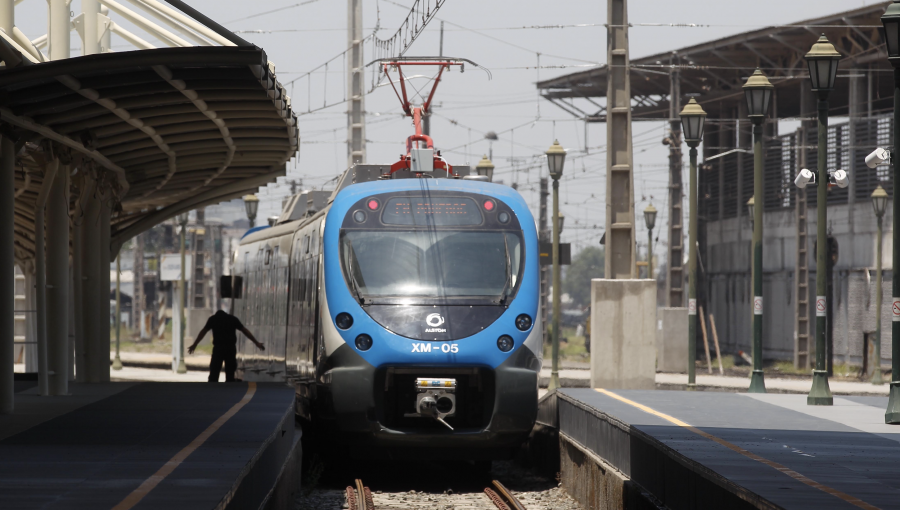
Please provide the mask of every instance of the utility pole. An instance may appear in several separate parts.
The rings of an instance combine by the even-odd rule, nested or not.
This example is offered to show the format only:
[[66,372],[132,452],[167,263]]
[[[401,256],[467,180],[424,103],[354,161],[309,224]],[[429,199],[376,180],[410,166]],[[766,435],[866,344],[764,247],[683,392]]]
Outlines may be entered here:
[[[539,232],[539,239],[541,243],[546,243],[550,242],[550,232],[548,228],[547,203],[549,194],[548,187],[548,178],[542,177],[540,181]],[[545,345],[547,341],[547,332],[548,322],[546,322],[548,301],[549,275],[549,267],[546,265],[540,265],[540,303],[542,323],[542,337]]]
[[683,193],[682,165],[683,155],[681,150],[682,136],[680,120],[678,116],[681,110],[680,97],[680,72],[674,69],[670,76],[670,131],[667,140],[670,148],[669,159],[669,190],[667,267],[666,284],[666,307],[684,307],[684,268]]
[[610,279],[626,279],[635,278],[635,242],[634,201],[630,79],[629,69],[627,0],[608,0],[608,42],[607,141],[606,234],[605,278]]
[[348,105],[348,166],[366,162],[365,133],[364,73],[363,50],[362,0],[348,0],[348,46],[350,50],[348,54],[348,95],[350,99]]
[[[423,134],[431,137],[430,124],[431,111],[435,105],[431,105],[428,112],[426,112],[422,119]],[[443,55],[443,45],[444,23],[445,22],[441,21],[440,30],[439,55],[441,58]]]

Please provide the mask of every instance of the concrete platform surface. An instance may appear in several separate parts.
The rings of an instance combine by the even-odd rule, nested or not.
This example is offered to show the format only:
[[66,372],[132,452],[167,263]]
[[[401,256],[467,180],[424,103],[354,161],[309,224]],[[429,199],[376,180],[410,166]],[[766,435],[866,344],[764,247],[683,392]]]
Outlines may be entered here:
[[18,383],[15,415],[0,416],[0,508],[5,510],[39,508],[94,509],[159,509],[257,508],[275,482],[294,444],[293,390],[283,385],[244,383],[222,384],[150,383],[70,384],[72,395],[64,397],[39,397],[35,387]]
[[613,465],[672,508],[711,508],[712,494],[723,490],[737,495],[742,507],[802,509],[900,508],[900,427],[883,424],[887,397],[835,397],[833,407],[806,405],[806,395],[633,390],[563,389],[559,397],[559,430]]

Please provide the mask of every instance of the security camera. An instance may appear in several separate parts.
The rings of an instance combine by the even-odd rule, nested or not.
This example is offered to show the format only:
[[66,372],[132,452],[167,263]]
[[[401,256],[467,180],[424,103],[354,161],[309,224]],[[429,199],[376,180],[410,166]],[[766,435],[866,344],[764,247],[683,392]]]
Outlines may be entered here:
[[870,168],[875,168],[882,163],[890,158],[890,152],[885,149],[881,148],[877,148],[865,158],[866,165]]
[[802,189],[806,187],[810,182],[815,183],[815,176],[810,170],[806,169],[802,169],[798,174],[795,180],[795,184],[797,187]]
[[835,184],[840,188],[847,188],[849,185],[849,177],[846,171],[839,169],[832,173],[832,178]]

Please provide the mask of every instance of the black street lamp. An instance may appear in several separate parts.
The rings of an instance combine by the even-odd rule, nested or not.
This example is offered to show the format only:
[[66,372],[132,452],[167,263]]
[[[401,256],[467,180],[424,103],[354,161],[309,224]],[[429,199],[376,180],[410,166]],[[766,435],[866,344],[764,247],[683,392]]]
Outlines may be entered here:
[[644,217],[646,226],[648,230],[648,279],[653,279],[653,270],[652,261],[653,257],[652,242],[652,231],[655,226],[656,217],[658,212],[651,202],[644,211]]
[[476,166],[476,171],[477,175],[487,177],[487,181],[491,182],[493,173],[495,166],[486,154],[479,162]]
[[[894,310],[900,309],[900,238],[897,227],[897,219],[900,214],[900,201],[893,200],[893,220],[892,289],[892,369],[889,400],[885,416],[885,422],[889,424],[900,424],[900,322],[900,318]],[[900,148],[900,93],[900,1],[895,0],[886,10],[881,19],[883,24],[889,63],[894,67],[894,152]],[[892,158],[895,184],[900,178],[900,173]]]
[[559,329],[561,282],[559,254],[559,241],[561,226],[558,202],[558,196],[559,180],[562,175],[566,156],[566,152],[558,142],[554,141],[553,145],[546,151],[549,173],[553,181],[553,190],[552,261],[553,294],[552,299],[553,314],[552,319],[552,364],[551,379],[548,386],[548,391],[554,391],[560,387],[558,373],[559,341]]
[[[758,68],[743,86],[748,106],[748,113],[753,126],[754,152],[754,187],[753,202],[748,204],[753,222],[752,248],[753,252],[753,369],[748,393],[766,393],[762,363],[763,292],[763,225],[762,216],[764,208],[763,133],[763,125],[774,87]],[[756,200],[760,203],[760,207],[755,207]]]
[[243,198],[245,205],[246,212],[250,225],[250,229],[254,228],[258,210],[259,200],[254,194],[249,194],[251,195],[247,195]]
[[881,368],[881,345],[882,329],[881,322],[883,299],[882,295],[883,275],[882,253],[883,229],[883,218],[889,197],[885,190],[879,184],[871,196],[874,210],[877,220],[876,269],[876,321],[875,344],[875,355],[872,363],[875,368],[871,381],[872,384],[880,385],[883,384],[883,380]]
[[696,300],[697,276],[697,218],[698,210],[697,195],[698,189],[697,176],[697,146],[702,142],[706,113],[693,97],[680,114],[686,144],[689,146],[690,171],[689,214],[689,300],[688,308],[689,320],[688,386],[693,388],[696,384],[695,366],[696,362],[697,311]]
[[830,390],[826,365],[826,321],[827,299],[826,295],[827,215],[827,187],[829,180],[827,163],[828,96],[833,88],[839,61],[841,56],[823,34],[805,57],[808,62],[812,90],[818,94],[817,108],[818,112],[818,150],[817,161],[818,171],[817,194],[817,252],[816,277],[816,367],[813,373],[813,383],[807,399],[808,405],[833,405],[833,398]]

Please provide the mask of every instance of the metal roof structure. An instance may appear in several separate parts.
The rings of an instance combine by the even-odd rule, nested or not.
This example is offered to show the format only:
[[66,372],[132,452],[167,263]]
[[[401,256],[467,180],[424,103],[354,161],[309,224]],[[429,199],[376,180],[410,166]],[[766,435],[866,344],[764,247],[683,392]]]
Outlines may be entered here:
[[[670,79],[673,71],[678,71],[682,96],[693,95],[711,117],[732,117],[732,109],[736,102],[743,101],[742,85],[758,66],[762,69],[776,88],[777,118],[798,117],[812,109],[801,104],[801,85],[806,86],[808,71],[804,56],[819,36],[824,33],[842,55],[841,70],[867,68],[874,70],[873,102],[877,110],[892,108],[893,82],[879,29],[881,25],[880,18],[889,2],[881,2],[865,7],[786,25],[763,28],[691,46],[630,60],[633,120],[669,120]],[[590,122],[605,122],[606,106],[595,99],[606,97],[608,66],[603,66],[538,82],[537,86],[543,97],[569,113]],[[846,72],[839,72],[836,88],[830,96],[831,115],[846,115],[848,110],[849,85]]]
[[229,33],[224,34],[227,44],[145,49],[43,61],[36,47],[30,53],[0,32],[0,56],[6,65],[0,68],[0,129],[18,141],[16,159],[16,251],[20,261],[34,257],[34,213],[47,162],[57,158],[74,168],[72,210],[78,211],[78,194],[89,191],[78,177],[90,173],[112,206],[111,243],[114,248],[139,233],[182,212],[245,195],[285,174],[285,163],[296,154],[299,144],[298,124],[289,99],[264,51]]

